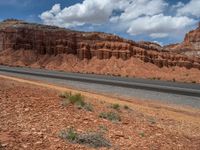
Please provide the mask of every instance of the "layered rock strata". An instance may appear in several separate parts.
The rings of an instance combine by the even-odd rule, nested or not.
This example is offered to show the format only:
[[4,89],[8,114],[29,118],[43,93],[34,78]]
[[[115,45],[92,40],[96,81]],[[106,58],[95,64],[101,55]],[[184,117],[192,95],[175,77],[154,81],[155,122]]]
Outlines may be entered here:
[[[137,58],[142,60],[156,65],[160,67],[167,66],[165,67],[177,66],[189,68],[196,68],[200,69],[200,58],[190,58],[184,55],[178,55],[169,52],[165,50],[159,45],[154,43],[148,42],[136,42],[129,40],[127,40],[111,34],[100,33],[96,32],[79,32],[51,26],[47,26],[43,25],[26,23],[22,21],[14,20],[8,20],[0,23],[0,51],[8,49],[19,50],[21,49],[33,51],[39,55],[45,55],[72,54],[76,55],[80,59],[91,59],[92,57],[96,57],[99,59],[109,59],[112,57],[117,57],[115,58],[126,60],[132,57]],[[195,46],[198,48],[198,44]]]

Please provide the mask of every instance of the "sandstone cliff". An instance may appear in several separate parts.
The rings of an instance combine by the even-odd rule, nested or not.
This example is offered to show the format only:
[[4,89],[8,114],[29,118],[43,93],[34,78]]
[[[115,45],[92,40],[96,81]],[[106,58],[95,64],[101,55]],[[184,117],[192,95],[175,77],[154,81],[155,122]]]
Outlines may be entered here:
[[[154,43],[148,42],[136,42],[129,40],[124,39],[114,35],[110,34],[94,32],[79,32],[57,27],[35,24],[27,23],[22,21],[14,20],[7,20],[0,23],[0,51],[11,49],[16,51],[22,49],[32,51],[38,55],[46,55],[46,54],[55,56],[59,54],[71,54],[75,55],[80,59],[90,59],[96,57],[99,59],[110,59],[111,57],[115,57],[118,59],[126,60],[132,58],[137,58],[145,62],[148,62],[160,67],[167,66],[165,67],[177,66],[189,68],[195,68],[200,69],[200,58],[189,58],[183,55],[177,55],[164,50],[160,45]],[[194,41],[195,39],[190,39],[189,41]],[[188,42],[188,38],[184,39]],[[195,46],[198,48],[198,45]]]
[[191,31],[186,34],[183,42],[178,44],[172,44],[165,47],[166,50],[167,48],[167,50],[181,54],[183,54],[189,56],[195,56],[200,57],[200,24],[199,22],[199,27],[196,29]]

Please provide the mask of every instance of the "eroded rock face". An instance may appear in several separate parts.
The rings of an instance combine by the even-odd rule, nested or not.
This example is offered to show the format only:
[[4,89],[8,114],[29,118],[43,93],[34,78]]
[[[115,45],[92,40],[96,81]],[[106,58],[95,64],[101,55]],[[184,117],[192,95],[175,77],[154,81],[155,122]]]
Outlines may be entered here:
[[200,50],[200,24],[199,22],[199,26],[196,30],[190,31],[190,32],[186,34],[183,44],[185,46],[191,49],[196,50]]
[[[80,59],[91,59],[92,57],[96,57],[99,59],[109,59],[113,56],[120,59],[126,60],[132,57],[137,58],[142,60],[156,65],[160,67],[167,66],[167,67],[176,66],[184,67],[188,68],[196,68],[200,69],[200,59],[198,58],[195,59],[189,58],[183,55],[177,55],[164,50],[160,45],[154,43],[148,42],[136,42],[124,39],[114,35],[102,33],[94,32],[79,32],[56,27],[35,24],[31,24],[20,21],[14,20],[8,20],[10,21],[5,21],[0,24],[0,51],[8,49],[20,50],[21,49],[34,51],[37,55],[45,55],[72,54],[76,55]],[[189,42],[197,40],[195,38],[189,38]],[[199,45],[192,43],[198,48]],[[199,37],[195,33],[195,37]],[[188,38],[185,39],[188,41]]]
[[196,29],[191,31],[186,34],[183,42],[179,44],[172,44],[165,47],[165,49],[169,50],[170,51],[182,54],[189,56],[196,56],[200,57],[200,24],[199,22],[199,27]]

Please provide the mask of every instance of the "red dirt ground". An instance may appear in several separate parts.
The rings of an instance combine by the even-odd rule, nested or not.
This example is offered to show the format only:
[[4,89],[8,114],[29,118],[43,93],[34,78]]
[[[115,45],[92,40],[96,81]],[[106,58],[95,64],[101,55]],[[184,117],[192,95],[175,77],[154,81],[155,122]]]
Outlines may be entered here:
[[[112,144],[112,149],[118,150],[119,149],[125,150],[152,149],[157,150],[164,149],[162,150],[170,149],[199,150],[200,144],[200,111],[186,108],[178,108],[174,106],[168,106],[164,104],[145,102],[134,100],[131,102],[113,99],[108,102],[107,99],[94,99],[85,97],[85,101],[92,103],[94,108],[94,112],[89,112],[85,110],[80,110],[72,105],[64,107],[61,104],[61,98],[57,97],[61,91],[54,89],[35,85],[27,83],[23,83],[11,80],[0,78],[0,142],[2,146],[2,149],[11,150],[27,149],[28,150],[42,150],[46,149],[53,150],[75,150],[79,149],[84,150],[93,149],[84,145],[73,144],[58,137],[58,133],[63,129],[70,127],[73,127],[80,132],[93,131],[97,131],[100,125],[105,126],[108,130],[105,134],[106,138],[110,140]],[[113,111],[121,115],[122,121],[118,123],[114,123],[98,117],[100,112],[106,112],[109,111]],[[121,107],[119,112],[109,107],[112,103],[119,103]],[[133,110],[125,110],[122,105],[128,105]]]

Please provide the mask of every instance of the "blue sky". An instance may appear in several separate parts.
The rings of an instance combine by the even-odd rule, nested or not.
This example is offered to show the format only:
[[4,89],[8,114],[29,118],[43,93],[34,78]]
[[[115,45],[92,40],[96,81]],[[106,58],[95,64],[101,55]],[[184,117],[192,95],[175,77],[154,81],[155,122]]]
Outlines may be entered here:
[[98,31],[116,34],[129,39],[136,40],[145,40],[157,42],[163,44],[180,42],[184,39],[184,34],[190,30],[195,29],[200,19],[200,0],[101,0],[43,0],[2,0],[0,3],[0,21],[9,18],[14,18],[34,22],[59,26],[77,30],[90,31]]

